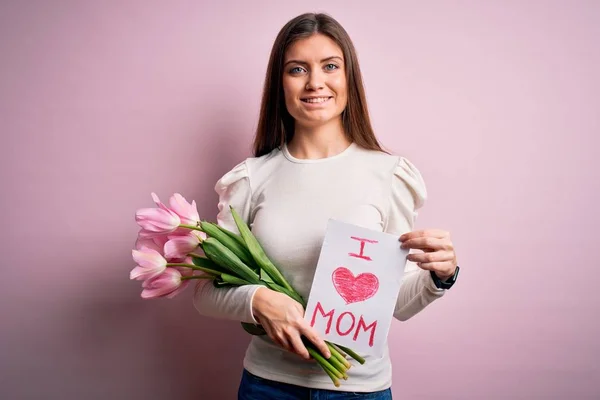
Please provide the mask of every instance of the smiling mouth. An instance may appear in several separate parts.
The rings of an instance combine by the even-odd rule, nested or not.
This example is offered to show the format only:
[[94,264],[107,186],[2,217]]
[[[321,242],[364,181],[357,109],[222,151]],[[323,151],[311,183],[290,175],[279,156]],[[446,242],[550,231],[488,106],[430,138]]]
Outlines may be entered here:
[[301,101],[306,103],[315,104],[323,103],[327,101],[333,97],[331,96],[325,96],[325,97],[305,98],[301,99]]

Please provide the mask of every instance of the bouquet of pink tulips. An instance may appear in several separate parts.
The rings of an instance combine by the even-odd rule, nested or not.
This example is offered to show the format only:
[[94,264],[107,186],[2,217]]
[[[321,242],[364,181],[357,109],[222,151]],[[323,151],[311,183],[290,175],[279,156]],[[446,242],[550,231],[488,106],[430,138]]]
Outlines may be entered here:
[[[153,192],[152,197],[158,207],[139,209],[136,213],[136,221],[141,228],[132,254],[137,266],[130,272],[130,279],[143,280],[141,297],[147,299],[164,297],[171,298],[182,292],[192,279],[210,279],[216,287],[258,284],[288,295],[306,307],[306,302],[291,286],[267,256],[259,243],[246,224],[232,207],[231,212],[240,234],[232,232],[216,224],[200,220],[195,201],[188,203],[184,197],[177,193],[169,198],[169,207],[162,203]],[[346,354],[363,364],[365,360],[350,349],[327,342],[332,357],[326,359],[312,343],[303,338],[310,355],[315,359],[332,380],[336,387],[340,385],[339,379],[348,379],[347,370],[352,366],[346,358]],[[264,335],[266,331],[259,325],[241,323],[245,330],[254,335]]]

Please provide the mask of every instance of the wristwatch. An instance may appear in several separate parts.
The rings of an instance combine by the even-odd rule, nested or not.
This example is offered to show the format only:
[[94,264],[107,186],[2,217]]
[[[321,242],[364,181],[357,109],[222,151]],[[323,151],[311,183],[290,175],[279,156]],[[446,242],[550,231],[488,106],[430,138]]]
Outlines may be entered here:
[[440,280],[440,278],[436,275],[434,271],[430,271],[430,274],[433,281],[436,287],[440,289],[449,289],[453,286],[456,281],[459,271],[459,266],[457,265],[454,273],[451,277],[444,281]]

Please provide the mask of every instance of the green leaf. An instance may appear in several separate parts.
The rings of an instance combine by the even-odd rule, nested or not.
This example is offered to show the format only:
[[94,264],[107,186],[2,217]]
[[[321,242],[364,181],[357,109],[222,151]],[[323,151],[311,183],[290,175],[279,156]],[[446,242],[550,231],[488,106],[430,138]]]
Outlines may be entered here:
[[241,324],[244,330],[248,333],[255,336],[259,336],[266,335],[266,332],[262,326],[249,323],[242,322]]
[[211,260],[227,270],[227,272],[242,278],[251,284],[259,284],[260,281],[257,273],[241,261],[230,249],[213,237],[210,237],[203,241],[201,245],[206,256]]
[[286,294],[287,295],[293,299],[299,302],[303,307],[304,308],[306,308],[306,304],[300,295],[294,291],[286,288],[275,283],[266,282],[266,285],[271,289],[280,293]]
[[226,273],[221,273],[221,277],[223,281],[232,285],[233,285],[241,286],[246,285],[250,283],[240,278]]
[[210,222],[202,221],[200,227],[208,236],[214,238],[226,247],[232,252],[245,264],[252,268],[256,266],[256,264],[252,256],[241,238],[242,242],[228,234],[226,229],[222,228],[218,225]]
[[245,243],[241,235],[235,233],[217,224],[215,224],[221,231],[230,237],[235,240],[239,243],[246,248],[247,248]]
[[226,270],[221,267],[210,259],[204,257],[192,256],[192,261],[194,265],[212,270],[222,272],[226,272]]
[[233,207],[230,205],[230,210],[239,231],[252,257],[261,268],[266,270],[268,274],[272,277],[274,281],[290,290],[294,290],[285,279],[281,273],[273,263],[269,259],[258,241],[251,231],[247,224],[242,219]]
[[264,269],[260,269],[260,278],[263,282],[268,283],[275,283],[272,279],[266,272]]

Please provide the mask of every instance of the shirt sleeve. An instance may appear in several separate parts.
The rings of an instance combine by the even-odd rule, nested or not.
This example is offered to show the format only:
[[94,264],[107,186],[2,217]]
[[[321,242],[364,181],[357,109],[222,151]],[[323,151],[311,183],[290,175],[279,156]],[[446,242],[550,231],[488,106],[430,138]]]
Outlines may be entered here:
[[[252,323],[258,323],[255,319],[252,312],[252,298],[260,285],[247,285],[236,287],[215,288],[210,280],[199,280],[195,288],[193,302],[195,307],[200,314],[209,317],[220,318]],[[219,196],[217,222],[220,226],[237,233],[239,232],[231,214],[229,206],[231,205],[245,222],[249,222],[252,194],[250,184],[247,162],[244,161],[225,174],[215,185],[215,190]]]
[[[420,173],[412,163],[400,156],[393,173],[388,217],[385,231],[399,236],[413,230],[415,221],[418,214],[417,210],[423,206],[427,197],[426,186]],[[401,321],[405,321],[418,313],[435,300],[443,295],[445,290],[437,288],[431,278],[429,271],[420,269],[414,262],[407,261],[402,279],[394,312],[394,317]]]

